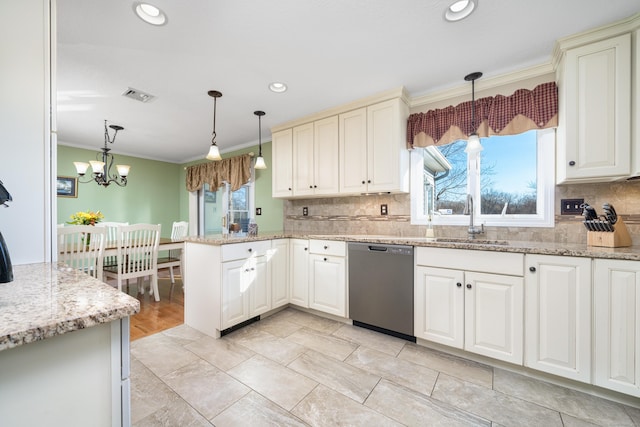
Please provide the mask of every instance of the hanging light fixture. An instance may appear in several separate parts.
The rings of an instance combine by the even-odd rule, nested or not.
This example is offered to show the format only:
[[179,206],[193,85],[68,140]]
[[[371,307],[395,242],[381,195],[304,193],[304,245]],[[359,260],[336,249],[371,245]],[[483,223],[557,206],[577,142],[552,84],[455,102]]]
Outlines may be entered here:
[[259,122],[259,154],[257,158],[256,159],[254,167],[256,169],[267,169],[264,159],[262,155],[261,136],[261,117],[267,114],[263,111],[254,111],[254,115],[258,116]]
[[474,72],[464,77],[465,81],[472,81],[472,132],[469,136],[466,147],[464,151],[467,153],[477,153],[483,150],[480,140],[476,132],[475,115],[475,88],[474,86],[476,78],[477,79],[483,76],[482,72]]
[[90,161],[89,163],[83,162],[74,162],[77,172],[80,177],[84,176],[90,165],[92,169],[92,179],[85,181],[79,181],[82,183],[86,183],[94,181],[99,185],[106,187],[113,182],[120,186],[126,186],[130,167],[129,165],[116,165],[117,174],[112,172],[112,167],[114,163],[114,157],[110,152],[107,143],[114,144],[117,133],[125,128],[117,125],[109,125],[109,127],[115,131],[112,138],[109,137],[107,125],[107,119],[104,122],[104,146],[96,156],[96,160]]
[[215,140],[216,136],[216,104],[217,98],[219,98],[223,95],[220,91],[213,90],[208,91],[208,95],[214,98],[213,128],[211,144],[209,151],[205,159],[216,161],[222,160],[217,144]]

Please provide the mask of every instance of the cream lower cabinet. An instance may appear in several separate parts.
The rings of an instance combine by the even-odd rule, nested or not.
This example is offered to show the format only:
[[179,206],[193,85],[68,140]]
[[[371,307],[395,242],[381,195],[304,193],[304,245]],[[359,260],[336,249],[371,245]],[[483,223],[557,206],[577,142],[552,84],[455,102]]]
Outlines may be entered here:
[[269,251],[268,258],[271,271],[271,308],[274,309],[286,305],[289,301],[290,290],[289,283],[289,239],[278,239],[272,241],[272,245]]
[[525,365],[537,370],[588,383],[591,379],[591,315],[592,311],[591,284],[591,259],[561,256],[535,255],[526,255],[525,260],[526,295],[525,344]]
[[594,332],[594,384],[606,388],[634,396],[640,397],[640,262],[634,261],[595,259],[594,264],[594,305],[595,311]]
[[342,317],[347,317],[346,304],[346,242],[337,241],[310,240],[309,259],[309,307],[316,310]]
[[309,308],[309,241],[304,239],[290,239],[289,246],[289,270],[290,274],[289,278],[290,294],[289,302],[294,305],[300,306],[305,308]]
[[[475,353],[516,364],[523,364],[523,303],[524,281],[522,276],[523,258],[522,254],[510,254],[480,251],[456,250],[433,248],[416,248],[417,263],[415,281],[414,329],[416,337],[459,348]],[[475,271],[443,267],[464,266]],[[494,274],[490,271],[509,274]]]

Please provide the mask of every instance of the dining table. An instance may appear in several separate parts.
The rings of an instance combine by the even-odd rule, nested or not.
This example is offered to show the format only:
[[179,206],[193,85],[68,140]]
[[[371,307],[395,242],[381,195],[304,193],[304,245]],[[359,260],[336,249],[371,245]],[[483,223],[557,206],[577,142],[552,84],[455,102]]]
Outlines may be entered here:
[[[173,250],[184,249],[185,240],[183,238],[175,239],[161,237],[159,241],[159,251],[166,251]],[[117,245],[112,243],[107,243],[104,250],[104,257],[117,256]]]

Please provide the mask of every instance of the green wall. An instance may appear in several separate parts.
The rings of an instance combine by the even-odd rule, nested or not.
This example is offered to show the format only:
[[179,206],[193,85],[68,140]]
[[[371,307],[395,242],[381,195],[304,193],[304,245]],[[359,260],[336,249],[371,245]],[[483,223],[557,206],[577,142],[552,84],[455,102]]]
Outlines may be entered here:
[[[57,197],[57,223],[65,223],[70,220],[70,215],[78,211],[99,210],[105,215],[104,221],[111,221],[135,223],[162,223],[162,236],[170,237],[172,221],[189,221],[188,194],[185,185],[186,172],[184,167],[204,162],[196,161],[185,164],[176,164],[120,155],[115,153],[116,163],[132,165],[126,188],[113,184],[105,188],[93,183],[78,183],[78,198]],[[263,143],[263,155],[268,168],[256,171],[255,197],[256,207],[262,208],[262,215],[255,217],[261,233],[283,231],[283,200],[271,198],[272,176],[271,143]],[[97,151],[88,150],[58,145],[57,156],[58,176],[76,176],[74,161],[86,161],[94,159]],[[258,153],[258,146],[222,154],[224,158],[231,157],[250,152]]]

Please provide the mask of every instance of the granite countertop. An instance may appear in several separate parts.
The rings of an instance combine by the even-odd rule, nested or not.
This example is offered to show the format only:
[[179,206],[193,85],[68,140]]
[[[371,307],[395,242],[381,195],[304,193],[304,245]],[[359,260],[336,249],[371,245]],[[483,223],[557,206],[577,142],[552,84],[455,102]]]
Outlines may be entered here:
[[640,246],[614,248],[590,246],[583,244],[575,244],[551,242],[544,242],[478,239],[471,241],[467,239],[439,237],[435,239],[430,239],[423,237],[410,237],[383,235],[344,235],[340,234],[332,235],[281,233],[273,233],[250,237],[241,235],[236,237],[231,236],[225,237],[221,235],[207,236],[194,236],[186,238],[187,242],[215,245],[220,245],[283,238],[319,239],[354,242],[407,245],[418,247],[432,247],[519,253],[583,257],[594,258],[628,260],[640,261]]
[[7,283],[0,283],[0,351],[81,329],[127,317],[139,312],[140,306],[138,300],[77,270],[51,263],[13,265],[14,281]]

